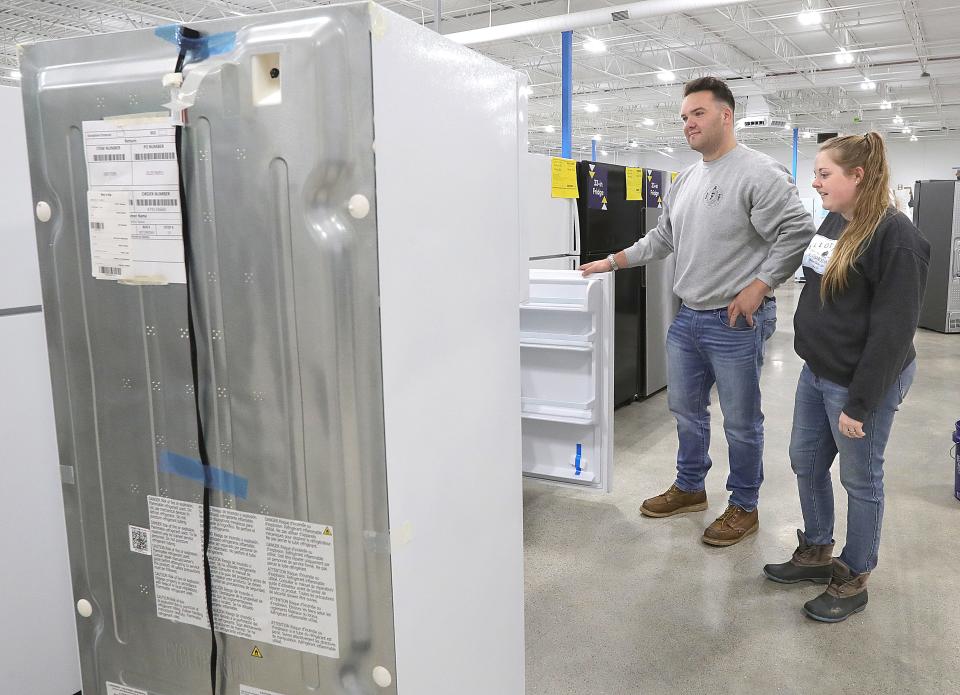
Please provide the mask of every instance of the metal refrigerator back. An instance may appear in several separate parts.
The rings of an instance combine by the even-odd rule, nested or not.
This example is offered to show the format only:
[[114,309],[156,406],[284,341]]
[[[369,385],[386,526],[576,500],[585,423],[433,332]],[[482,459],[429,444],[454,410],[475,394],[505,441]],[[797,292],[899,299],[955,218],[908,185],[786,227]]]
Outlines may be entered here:
[[[388,530],[379,316],[376,215],[344,220],[341,201],[358,191],[375,200],[370,12],[361,4],[198,23],[193,27],[209,34],[235,32],[235,58],[206,76],[190,113],[183,146],[186,197],[196,253],[195,286],[202,407],[211,466],[249,485],[246,494],[226,486],[213,491],[213,506],[257,515],[329,525],[335,537],[339,659],[258,641],[220,634],[221,693],[276,691],[284,694],[396,692],[395,685],[377,688],[369,678],[376,665],[394,673],[395,655],[390,557],[384,546]],[[163,451],[189,461],[198,458],[185,285],[133,285],[92,278],[82,122],[160,110],[169,97],[160,77],[174,70],[178,47],[145,30],[35,44],[22,49],[21,65],[34,197],[49,204],[53,215],[37,229],[75,598],[91,602],[92,616],[78,619],[84,694],[140,693],[175,695],[210,693],[210,632],[205,628],[158,618],[151,557],[133,552],[129,527],[149,527],[147,496],[196,504],[203,498],[200,483],[156,465]],[[258,55],[280,56],[280,98],[257,105],[254,71],[271,69]]]

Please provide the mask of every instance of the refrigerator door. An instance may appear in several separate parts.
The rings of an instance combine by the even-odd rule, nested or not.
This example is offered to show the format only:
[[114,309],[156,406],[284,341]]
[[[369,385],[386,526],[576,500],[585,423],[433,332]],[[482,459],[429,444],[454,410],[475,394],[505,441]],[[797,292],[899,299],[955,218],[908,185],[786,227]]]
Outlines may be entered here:
[[525,153],[521,157],[523,176],[523,195],[521,199],[521,221],[527,238],[527,256],[533,260],[577,253],[576,229],[577,225],[577,203],[576,199],[552,198],[552,157],[537,154]]
[[521,306],[521,388],[524,474],[574,486],[609,491],[611,484],[613,440],[612,436],[613,418],[613,275],[608,273],[584,277],[578,271],[530,270],[530,300]]
[[955,181],[924,180],[916,182],[914,189],[915,203],[913,221],[932,247],[927,282],[919,319],[919,327],[946,333],[960,332],[960,184]]

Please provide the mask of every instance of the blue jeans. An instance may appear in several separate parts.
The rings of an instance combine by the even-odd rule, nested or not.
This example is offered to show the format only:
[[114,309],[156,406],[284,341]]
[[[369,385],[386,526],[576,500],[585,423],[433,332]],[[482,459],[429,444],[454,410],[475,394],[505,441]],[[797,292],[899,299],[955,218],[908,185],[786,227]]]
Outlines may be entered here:
[[884,502],[883,473],[884,452],[891,430],[895,414],[911,386],[916,370],[915,360],[900,375],[875,409],[866,416],[863,427],[866,437],[854,440],[841,434],[838,428],[840,414],[847,401],[847,388],[818,377],[804,364],[797,387],[790,451],[791,465],[797,477],[806,542],[818,545],[833,544],[834,504],[830,467],[839,452],[840,480],[848,495],[847,536],[840,558],[855,574],[871,571],[877,566]]
[[776,301],[768,298],[753,316],[754,326],[750,327],[743,316],[739,317],[736,326],[730,327],[726,309],[698,311],[682,305],[667,334],[668,394],[669,407],[676,419],[679,439],[676,486],[687,492],[703,491],[705,478],[712,464],[709,454],[710,430],[710,391],[716,383],[729,451],[730,470],[727,481],[730,503],[752,512],[757,506],[759,489],[762,482],[763,426],[759,382],[765,344],[776,328]]

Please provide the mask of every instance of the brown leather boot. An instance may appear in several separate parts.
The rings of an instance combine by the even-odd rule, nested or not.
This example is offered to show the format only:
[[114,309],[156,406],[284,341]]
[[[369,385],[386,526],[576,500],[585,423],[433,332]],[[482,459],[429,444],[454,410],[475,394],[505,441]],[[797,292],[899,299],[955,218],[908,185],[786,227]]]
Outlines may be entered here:
[[807,543],[803,531],[797,529],[798,546],[790,560],[785,563],[764,565],[763,571],[767,578],[777,582],[791,584],[803,581],[811,581],[817,583],[825,584],[829,582],[832,574],[832,552],[834,548],[834,543],[823,545],[813,545]]
[[812,619],[823,622],[839,622],[854,614],[864,610],[868,601],[866,585],[870,572],[857,575],[837,557],[833,559],[831,580],[825,592],[819,596],[804,604],[804,612]]
[[708,505],[705,491],[693,492],[687,492],[680,489],[674,484],[664,493],[648,499],[643,502],[639,510],[644,516],[658,518],[678,514],[706,510]]
[[722,515],[715,520],[704,532],[702,539],[704,543],[715,546],[723,547],[732,545],[737,543],[745,537],[757,531],[759,527],[758,510],[748,512],[735,505],[731,504]]

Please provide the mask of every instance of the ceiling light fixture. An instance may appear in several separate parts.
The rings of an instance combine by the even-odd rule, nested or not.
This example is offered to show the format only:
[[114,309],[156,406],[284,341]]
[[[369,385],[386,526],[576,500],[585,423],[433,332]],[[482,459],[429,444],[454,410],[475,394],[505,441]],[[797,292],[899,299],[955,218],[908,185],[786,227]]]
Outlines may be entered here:
[[591,103],[587,103],[584,107],[584,111],[588,113],[595,113],[599,111],[599,106]]
[[668,146],[664,149],[668,153],[672,153],[674,152],[674,148]]
[[901,125],[905,122],[904,121],[901,115],[899,114],[893,118],[893,124],[897,125]]
[[886,100],[882,100],[880,104],[880,109],[883,110],[888,110],[892,109],[892,104],[890,101]]
[[646,127],[654,126],[655,122],[655,121],[648,117],[642,120],[642,125]]
[[912,131],[910,127],[909,126],[905,126],[901,129],[901,133],[906,134],[910,134]]
[[583,47],[586,51],[599,54],[607,51],[607,47],[604,41],[593,38],[587,40],[583,43]]
[[21,80],[22,75],[20,71],[18,70],[11,70],[9,75],[10,79],[15,80]]
[[862,90],[867,91],[872,90],[876,88],[876,83],[868,78],[864,78],[863,82],[861,82],[860,87]]
[[519,91],[521,96],[528,96],[532,95],[533,91],[532,86],[526,85],[521,87]]
[[809,139],[813,137],[813,133],[810,131],[803,131],[801,136],[805,139]]
[[630,147],[635,148],[636,148],[640,145],[639,144],[636,140],[631,140],[629,143]]
[[849,65],[853,63],[855,59],[854,54],[848,51],[845,47],[841,47],[835,55],[835,60],[837,64],[845,65]]
[[547,133],[554,133],[555,131],[555,126],[551,125],[546,125],[543,130]]
[[669,70],[664,69],[657,73],[657,78],[661,81],[666,82],[670,82],[675,81],[676,77],[675,73]]
[[592,140],[595,141],[599,141],[603,138],[602,137],[600,133],[596,133],[592,136]]
[[798,14],[797,18],[800,24],[807,26],[817,25],[821,23],[822,17],[820,12],[812,9],[805,9]]
[[601,150],[600,154],[603,156],[608,156],[608,152],[605,150]]
[[916,142],[918,141],[918,137],[915,135],[910,135],[912,136],[908,139],[912,142]]

